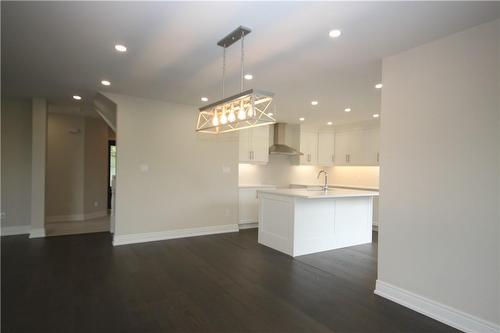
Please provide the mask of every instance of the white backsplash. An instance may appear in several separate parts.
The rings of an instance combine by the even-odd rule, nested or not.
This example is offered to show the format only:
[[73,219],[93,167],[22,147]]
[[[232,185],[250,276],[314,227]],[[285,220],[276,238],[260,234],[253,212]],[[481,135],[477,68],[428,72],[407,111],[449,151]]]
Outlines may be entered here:
[[[269,163],[267,165],[239,164],[239,184],[266,184],[275,185],[279,187],[286,187],[292,184],[319,184],[322,182],[316,178],[318,172],[325,167],[298,165],[293,165],[290,161],[290,157],[283,155],[270,155]],[[328,168],[330,184],[347,185],[366,187],[378,187],[379,183],[379,167],[371,167],[351,166],[342,167],[332,167]]]

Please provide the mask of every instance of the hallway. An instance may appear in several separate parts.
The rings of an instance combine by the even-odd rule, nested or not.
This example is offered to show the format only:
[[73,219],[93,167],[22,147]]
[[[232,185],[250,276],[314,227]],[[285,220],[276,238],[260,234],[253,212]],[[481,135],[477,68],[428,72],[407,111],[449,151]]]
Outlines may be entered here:
[[83,234],[101,232],[109,232],[110,228],[110,215],[107,216],[81,221],[48,222],[46,222],[45,227],[45,231],[47,236],[55,236],[68,235]]

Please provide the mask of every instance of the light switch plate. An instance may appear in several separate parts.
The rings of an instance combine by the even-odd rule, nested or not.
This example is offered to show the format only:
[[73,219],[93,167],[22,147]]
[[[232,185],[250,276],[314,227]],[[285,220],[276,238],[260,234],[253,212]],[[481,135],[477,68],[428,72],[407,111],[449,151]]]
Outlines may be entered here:
[[228,174],[231,173],[231,168],[228,166],[223,166],[222,171],[224,174]]
[[141,164],[140,167],[141,172],[148,172],[149,170],[149,165],[147,164]]

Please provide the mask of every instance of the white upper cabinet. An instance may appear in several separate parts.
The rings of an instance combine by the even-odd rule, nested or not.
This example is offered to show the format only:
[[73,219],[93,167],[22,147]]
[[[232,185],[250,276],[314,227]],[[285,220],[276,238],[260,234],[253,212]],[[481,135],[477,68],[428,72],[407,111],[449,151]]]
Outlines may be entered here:
[[318,161],[318,133],[314,131],[310,130],[306,130],[301,128],[300,135],[300,148],[299,150],[304,154],[300,156],[300,165],[316,165]]
[[250,129],[246,129],[238,131],[239,137],[239,162],[243,163],[247,163],[251,161],[251,143],[250,138],[251,136]]
[[336,132],[335,135],[335,165],[349,165],[349,161],[350,147],[349,148],[350,142],[350,132]]
[[357,128],[338,131],[335,134],[335,165],[371,166],[375,166],[379,164],[379,128],[372,127],[370,128]]
[[318,165],[323,166],[329,166],[334,164],[335,143],[334,145],[335,136],[333,131],[320,131],[318,134]]
[[239,130],[239,162],[242,163],[266,164],[269,160],[269,126],[261,126],[259,127]]

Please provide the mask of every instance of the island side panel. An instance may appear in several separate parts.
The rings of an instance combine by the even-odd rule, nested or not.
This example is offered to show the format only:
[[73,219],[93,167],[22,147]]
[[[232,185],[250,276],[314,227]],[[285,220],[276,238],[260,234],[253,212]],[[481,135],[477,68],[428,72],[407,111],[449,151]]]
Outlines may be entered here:
[[370,197],[360,197],[338,198],[336,203],[334,232],[335,238],[334,248],[339,248],[358,245],[372,242],[372,217],[373,197],[369,196]]
[[297,256],[330,250],[334,248],[335,244],[335,238],[334,227],[336,199],[307,199],[297,198],[295,206],[294,241],[293,256]]
[[291,197],[263,193],[259,193],[259,217],[258,242],[262,244],[289,255],[293,255],[293,244],[294,202],[295,198]]

